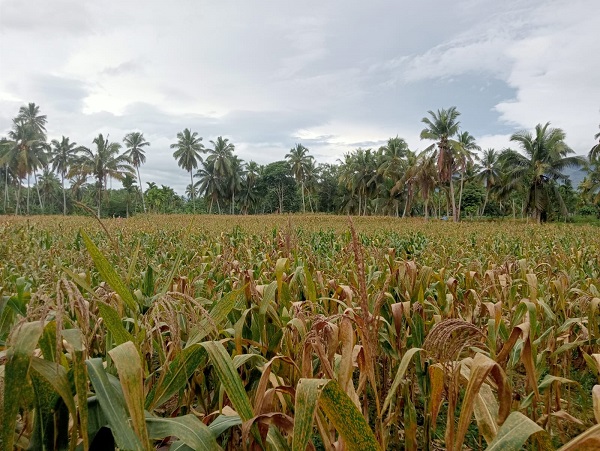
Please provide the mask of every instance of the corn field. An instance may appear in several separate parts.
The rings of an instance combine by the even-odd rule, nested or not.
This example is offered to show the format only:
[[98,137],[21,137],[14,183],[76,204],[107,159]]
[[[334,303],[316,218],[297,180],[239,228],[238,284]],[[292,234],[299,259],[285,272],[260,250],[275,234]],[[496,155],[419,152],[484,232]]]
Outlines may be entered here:
[[234,217],[151,216],[101,221],[78,217],[0,218],[0,449],[139,450],[414,450],[419,449],[560,450],[600,449],[600,234],[597,227],[560,224],[535,225],[522,222],[459,223],[367,217],[353,218],[311,215]]

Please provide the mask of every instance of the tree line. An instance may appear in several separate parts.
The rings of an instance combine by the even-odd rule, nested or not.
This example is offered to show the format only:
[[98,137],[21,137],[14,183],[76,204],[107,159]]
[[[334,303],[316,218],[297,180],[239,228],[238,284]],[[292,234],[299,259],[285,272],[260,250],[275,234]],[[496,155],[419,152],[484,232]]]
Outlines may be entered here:
[[[48,142],[46,132],[47,118],[35,103],[20,107],[8,135],[0,139],[0,174],[3,180],[3,214],[70,214],[92,207],[97,215],[128,216],[134,212],[178,213],[261,214],[279,212],[325,212],[364,215],[417,216],[444,218],[457,221],[466,216],[530,216],[539,222],[549,219],[566,218],[575,212],[597,216],[600,211],[600,142],[592,147],[587,158],[577,156],[567,144],[564,130],[539,123],[533,131],[522,130],[510,136],[515,149],[481,149],[472,135],[461,128],[457,107],[428,112],[422,120],[423,128],[420,137],[431,144],[420,152],[411,150],[405,140],[399,137],[391,138],[378,149],[355,149],[346,153],[336,164],[318,164],[305,146],[297,144],[286,153],[284,159],[265,165],[244,161],[235,154],[235,144],[220,135],[205,146],[199,133],[185,128],[171,145],[174,159],[190,178],[184,196],[180,196],[169,186],[148,182],[144,190],[139,168],[146,162],[146,153],[150,145],[141,131],[127,133],[120,143],[100,133],[88,148],[65,137]],[[574,189],[565,170],[570,167],[581,167],[587,172],[583,182]],[[112,179],[121,182],[122,188],[112,189]]]

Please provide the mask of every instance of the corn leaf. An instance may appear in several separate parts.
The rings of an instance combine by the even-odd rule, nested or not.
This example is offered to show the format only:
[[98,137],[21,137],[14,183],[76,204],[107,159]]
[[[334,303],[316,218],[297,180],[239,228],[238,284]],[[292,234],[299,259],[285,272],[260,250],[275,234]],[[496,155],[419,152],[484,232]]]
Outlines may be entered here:
[[120,315],[109,305],[102,302],[97,302],[97,306],[100,314],[107,328],[111,333],[116,345],[119,345],[129,341],[134,341],[133,335],[126,330],[122,323]]
[[486,451],[517,451],[521,450],[526,441],[533,435],[544,431],[540,426],[519,412],[512,412],[500,428],[494,440],[489,445]]
[[199,344],[184,348],[169,365],[164,375],[151,389],[146,398],[145,405],[146,409],[151,410],[159,406],[165,402],[186,385],[188,380],[206,357],[206,353],[203,347]]
[[171,436],[175,436],[186,445],[195,450],[204,450],[209,451],[222,449],[217,443],[215,436],[212,430],[193,415],[190,414],[174,418],[146,417],[146,424],[150,439],[161,439]]
[[122,395],[112,385],[104,369],[101,358],[87,359],[86,363],[90,380],[94,388],[98,401],[119,448],[129,450],[144,450],[144,447],[130,426],[129,417],[125,401]]
[[13,448],[14,435],[18,411],[23,392],[27,384],[28,374],[31,362],[33,352],[36,347],[43,330],[43,324],[40,322],[23,323],[14,334],[12,345],[7,351],[4,373],[4,391],[3,422],[1,435],[4,448],[9,450]]
[[144,398],[143,371],[138,351],[133,343],[130,341],[117,346],[108,352],[111,357],[118,372],[126,404],[130,414],[133,428],[141,442],[147,447],[149,446],[148,435],[144,412]]
[[140,309],[130,290],[121,279],[111,264],[101,252],[85,232],[81,229],[80,233],[87,249],[98,271],[103,278],[121,298],[130,311],[136,312]]

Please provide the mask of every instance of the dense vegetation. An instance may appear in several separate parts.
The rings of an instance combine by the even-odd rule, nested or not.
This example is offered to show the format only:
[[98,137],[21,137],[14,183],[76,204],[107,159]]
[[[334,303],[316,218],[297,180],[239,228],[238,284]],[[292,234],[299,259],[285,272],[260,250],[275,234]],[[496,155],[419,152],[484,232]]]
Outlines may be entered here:
[[[538,123],[533,132],[521,131],[510,137],[516,149],[480,149],[473,136],[462,128],[456,107],[429,112],[423,119],[421,138],[431,145],[421,152],[412,151],[401,137],[390,138],[380,149],[354,149],[345,154],[338,164],[318,164],[305,146],[298,144],[286,153],[282,160],[262,166],[253,161],[245,162],[236,155],[234,143],[220,136],[205,146],[198,132],[186,129],[177,134],[172,145],[173,156],[190,179],[184,196],[179,196],[171,187],[141,180],[139,168],[145,163],[150,144],[139,131],[128,133],[119,144],[100,133],[89,148],[78,144],[67,137],[47,142],[46,129],[47,119],[38,106],[32,103],[21,108],[8,133],[0,142],[0,172],[3,194],[2,213],[50,214],[80,212],[86,207],[95,210],[98,216],[128,216],[134,212],[175,213],[195,212],[257,214],[277,212],[323,212],[359,215],[430,216],[453,218],[485,216],[533,217],[537,221],[572,218],[574,214],[592,217],[600,215],[600,157],[597,144],[590,150],[588,159],[574,156],[562,130]],[[566,170],[583,166],[588,175],[579,186],[573,187]],[[123,189],[112,189],[112,179],[122,182]]]
[[450,223],[378,217],[347,218],[321,215],[291,216],[138,215],[134,218],[99,221],[81,217],[2,217],[0,225],[0,416],[2,449],[135,449],[349,449],[522,449],[597,449],[600,445],[600,239],[596,226],[557,223],[542,226],[516,221]]

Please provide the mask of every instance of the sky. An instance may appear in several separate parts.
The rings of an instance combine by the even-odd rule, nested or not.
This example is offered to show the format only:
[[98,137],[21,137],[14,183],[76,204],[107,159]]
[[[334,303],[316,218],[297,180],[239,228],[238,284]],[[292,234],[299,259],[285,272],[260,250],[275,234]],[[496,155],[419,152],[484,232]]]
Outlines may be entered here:
[[356,1],[190,0],[160,1],[0,0],[0,137],[6,134],[21,105],[34,101],[48,117],[49,139],[65,136],[89,148],[99,132],[118,142],[130,131],[141,131],[151,144],[147,151],[147,163],[140,168],[142,180],[169,185],[182,194],[189,180],[187,173],[176,165],[170,146],[185,127],[199,133],[206,147],[220,135],[232,141],[240,158],[264,164],[281,159],[297,142],[306,146],[318,163],[333,163],[358,147],[377,149],[391,137],[404,137],[412,150],[421,150],[431,144],[418,138],[428,111],[457,106],[461,129],[474,135],[482,148],[506,149],[511,134],[547,122],[566,131],[567,143],[580,155],[588,154],[600,122],[600,41],[598,27],[600,0],[488,0]]

